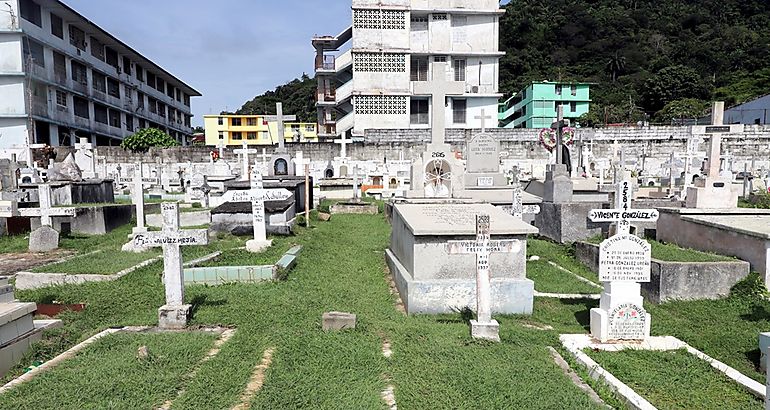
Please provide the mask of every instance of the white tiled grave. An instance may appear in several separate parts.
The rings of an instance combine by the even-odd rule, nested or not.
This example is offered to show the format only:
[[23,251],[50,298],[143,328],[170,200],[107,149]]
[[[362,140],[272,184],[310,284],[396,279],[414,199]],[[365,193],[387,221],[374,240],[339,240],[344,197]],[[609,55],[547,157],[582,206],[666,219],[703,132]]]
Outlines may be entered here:
[[448,241],[474,241],[476,236],[476,215],[483,213],[491,215],[491,240],[515,239],[521,241],[521,246],[515,253],[499,254],[490,255],[491,292],[491,308],[494,313],[513,314],[531,314],[534,300],[534,282],[526,278],[526,242],[528,234],[537,234],[537,229],[489,204],[473,204],[423,200],[423,203],[398,203],[393,207],[391,245],[386,251],[386,258],[401,298],[409,314],[422,313],[434,314],[451,312],[457,309],[476,306],[476,257],[471,254],[449,254],[447,247]]
[[61,325],[61,320],[32,320],[37,307],[35,303],[15,302],[13,291],[9,284],[7,278],[0,278],[0,376],[2,376],[19,362],[32,343],[41,340],[43,330],[52,327],[57,327]]

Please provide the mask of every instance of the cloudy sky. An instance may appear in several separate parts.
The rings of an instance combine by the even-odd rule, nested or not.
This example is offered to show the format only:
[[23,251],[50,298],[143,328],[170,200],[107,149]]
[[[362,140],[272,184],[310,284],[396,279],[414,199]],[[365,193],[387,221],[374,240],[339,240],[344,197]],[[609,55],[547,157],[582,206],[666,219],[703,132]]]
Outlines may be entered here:
[[194,125],[202,125],[202,115],[240,108],[243,103],[264,92],[306,73],[312,76],[314,51],[310,43],[313,34],[337,34],[351,23],[351,0],[222,0],[215,2],[200,0],[62,0],[67,4],[100,26],[201,92],[203,97],[193,99]]

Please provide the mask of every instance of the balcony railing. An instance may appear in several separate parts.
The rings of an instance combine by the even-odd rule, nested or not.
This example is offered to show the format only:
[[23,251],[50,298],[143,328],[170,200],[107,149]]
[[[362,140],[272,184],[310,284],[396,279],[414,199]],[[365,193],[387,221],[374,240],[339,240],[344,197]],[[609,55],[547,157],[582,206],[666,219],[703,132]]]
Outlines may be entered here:
[[323,55],[316,58],[316,70],[335,70],[335,56],[331,55]]

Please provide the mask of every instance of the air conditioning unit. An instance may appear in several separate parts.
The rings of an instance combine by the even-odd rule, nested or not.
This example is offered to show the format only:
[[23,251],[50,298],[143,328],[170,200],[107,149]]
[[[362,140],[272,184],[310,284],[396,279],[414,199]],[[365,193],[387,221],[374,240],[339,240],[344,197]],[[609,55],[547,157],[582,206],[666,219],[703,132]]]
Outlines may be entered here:
[[479,92],[479,86],[472,86],[471,89],[471,93],[476,94],[480,93]]

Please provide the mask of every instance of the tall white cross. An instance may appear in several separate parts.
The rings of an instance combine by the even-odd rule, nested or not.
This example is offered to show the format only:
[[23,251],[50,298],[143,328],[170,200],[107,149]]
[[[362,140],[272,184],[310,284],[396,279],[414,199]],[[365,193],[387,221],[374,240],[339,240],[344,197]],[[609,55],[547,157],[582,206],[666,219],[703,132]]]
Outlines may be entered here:
[[302,151],[298,151],[295,156],[295,158],[291,160],[295,163],[295,167],[298,171],[296,176],[305,176],[305,165],[309,165],[310,161],[308,158],[304,158],[304,155]]
[[724,124],[724,102],[715,102],[713,107],[712,118],[712,127],[707,127],[706,132],[711,135],[709,147],[708,164],[707,176],[711,178],[719,178],[721,169],[721,149],[722,133],[730,133],[730,127],[722,128]]
[[143,169],[141,162],[136,162],[133,180],[134,187],[133,192],[133,201],[136,208],[137,227],[132,230],[134,234],[142,233],[147,231],[145,224],[144,201],[144,190]]
[[474,119],[480,120],[481,124],[481,132],[484,133],[486,132],[486,120],[489,119],[493,119],[493,117],[485,114],[485,109],[481,108],[480,116],[475,116]]
[[353,198],[355,202],[360,202],[359,186],[358,167],[359,166],[354,166],[353,175]]
[[41,225],[52,227],[52,217],[72,217],[76,216],[76,208],[65,208],[53,207],[52,194],[52,187],[48,184],[38,184],[39,208],[19,208],[18,211],[21,217],[40,217]]
[[276,105],[276,116],[265,116],[265,121],[271,122],[273,121],[277,122],[277,126],[278,140],[279,147],[277,152],[284,153],[285,151],[285,121],[297,121],[296,115],[283,115],[283,108],[282,103],[278,102]]
[[339,139],[332,141],[336,144],[340,144],[340,158],[345,159],[347,158],[347,145],[352,143],[352,141],[347,139],[346,138],[346,134],[342,134]]
[[241,181],[247,181],[249,177],[249,168],[250,164],[249,159],[249,154],[256,154],[258,150],[249,148],[247,141],[242,141],[242,149],[237,149],[232,152],[241,155],[242,166]]
[[430,95],[432,100],[432,113],[431,124],[432,134],[431,143],[434,145],[441,145],[445,144],[445,139],[446,125],[445,121],[446,111],[446,97],[452,95],[462,95],[465,91],[465,82],[447,81],[447,62],[434,62],[433,62],[432,80],[428,82],[415,82],[413,86],[415,95]]
[[519,171],[516,167],[513,172],[513,194],[511,214],[518,219],[523,219],[523,214],[536,215],[540,213],[541,209],[539,205],[523,205],[523,188],[519,180]]
[[209,241],[208,229],[186,230],[180,230],[179,207],[178,203],[161,203],[161,210],[163,225],[161,232],[150,232],[136,235],[133,240],[135,248],[143,248],[162,247],[164,265],[163,282],[165,286],[165,297],[166,305],[159,310],[159,322],[161,327],[184,327],[183,323],[172,324],[168,325],[169,320],[163,317],[170,311],[176,312],[185,311],[183,322],[187,322],[190,306],[184,304],[184,282],[183,263],[181,251],[181,246],[200,246],[207,245]]
[[217,145],[219,157],[219,159],[224,159],[223,154],[224,156],[224,152],[225,144],[223,139],[220,139]]
[[487,340],[499,341],[499,324],[492,319],[490,271],[490,255],[494,253],[515,253],[520,251],[523,245],[520,240],[491,240],[491,231],[490,216],[486,214],[476,215],[476,241],[448,241],[447,246],[447,254],[476,254],[476,286],[477,320],[471,320],[471,329],[472,337]]

